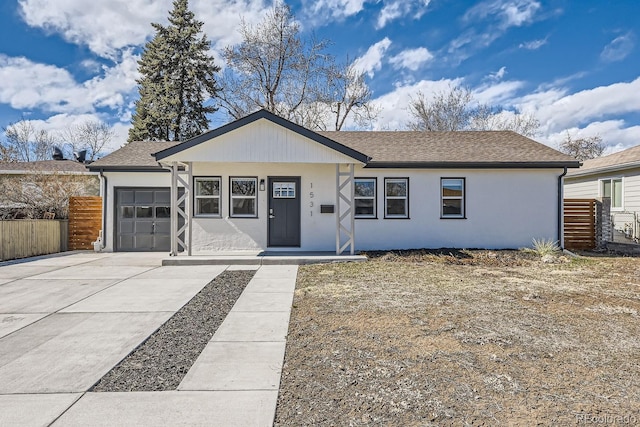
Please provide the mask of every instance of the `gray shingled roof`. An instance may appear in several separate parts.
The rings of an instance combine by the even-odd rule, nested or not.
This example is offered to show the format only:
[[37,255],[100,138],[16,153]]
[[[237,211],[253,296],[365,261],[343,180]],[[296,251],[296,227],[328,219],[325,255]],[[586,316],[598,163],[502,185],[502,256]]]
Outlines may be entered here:
[[124,145],[119,149],[89,165],[90,170],[94,170],[104,168],[158,168],[159,166],[153,155],[155,153],[174,146],[181,142],[134,141]]
[[584,161],[583,165],[580,169],[570,172],[568,176],[584,175],[617,169],[618,170],[636,167],[640,167],[640,145],[609,155],[589,160]]
[[89,172],[84,164],[70,160],[47,160],[43,161],[23,162],[0,162],[0,173],[3,171],[29,171],[52,172]]
[[[370,165],[383,164],[417,164],[475,164],[529,164],[542,163],[559,164],[576,167],[579,163],[573,158],[535,141],[510,131],[419,132],[407,131],[335,131],[317,133],[372,158]],[[131,142],[120,149],[90,165],[91,170],[103,168],[138,168],[159,167],[152,154],[174,146],[178,142]]]
[[371,163],[501,163],[576,162],[575,159],[545,145],[510,131],[471,131],[427,132],[401,131],[335,131],[318,133],[372,157]]

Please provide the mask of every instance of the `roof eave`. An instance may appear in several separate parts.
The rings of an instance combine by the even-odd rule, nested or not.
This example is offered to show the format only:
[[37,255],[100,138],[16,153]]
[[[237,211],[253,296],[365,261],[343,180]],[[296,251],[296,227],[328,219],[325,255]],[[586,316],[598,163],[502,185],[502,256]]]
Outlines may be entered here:
[[596,168],[576,171],[567,176],[567,178],[588,176],[611,172],[627,170],[628,169],[640,168],[640,162],[631,162],[633,163],[620,164],[607,166]]
[[553,161],[527,162],[457,162],[453,161],[413,162],[399,162],[371,161],[364,168],[388,168],[411,169],[534,169],[557,168],[578,168],[581,162]]
[[156,166],[137,166],[133,165],[129,166],[124,165],[110,166],[89,166],[89,170],[96,172],[168,172],[168,170],[161,167],[160,165]]

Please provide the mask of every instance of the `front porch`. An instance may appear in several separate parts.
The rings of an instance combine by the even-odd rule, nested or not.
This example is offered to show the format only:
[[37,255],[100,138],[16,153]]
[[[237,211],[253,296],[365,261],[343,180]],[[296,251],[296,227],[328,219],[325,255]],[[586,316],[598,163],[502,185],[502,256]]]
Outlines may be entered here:
[[330,252],[281,252],[258,251],[254,252],[243,252],[237,253],[225,252],[209,255],[173,256],[162,259],[162,266],[220,265],[245,265],[249,266],[272,265],[301,265],[323,263],[350,262],[363,262],[368,260],[367,255],[340,255]]

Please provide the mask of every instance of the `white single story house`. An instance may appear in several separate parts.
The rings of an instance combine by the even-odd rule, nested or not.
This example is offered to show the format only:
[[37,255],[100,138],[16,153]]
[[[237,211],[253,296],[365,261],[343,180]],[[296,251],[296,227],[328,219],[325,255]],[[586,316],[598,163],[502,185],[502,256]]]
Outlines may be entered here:
[[165,251],[204,254],[225,251],[334,251],[338,253],[370,250],[455,247],[462,248],[515,248],[530,246],[532,238],[544,238],[562,241],[562,179],[568,168],[579,168],[579,161],[542,144],[509,131],[437,132],[383,131],[314,132],[263,110],[183,142],[132,142],[88,166],[102,177],[104,212],[104,251]]
[[571,171],[566,175],[564,187],[565,198],[586,198],[591,199],[609,197],[610,201],[612,222],[615,229],[621,232],[636,238],[640,237],[638,219],[640,215],[640,145],[613,154],[585,161],[580,169]]

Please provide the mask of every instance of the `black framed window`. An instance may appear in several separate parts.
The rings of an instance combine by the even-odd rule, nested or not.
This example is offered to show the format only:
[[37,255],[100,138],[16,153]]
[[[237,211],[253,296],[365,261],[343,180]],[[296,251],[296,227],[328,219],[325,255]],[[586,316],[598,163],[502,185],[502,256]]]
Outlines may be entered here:
[[194,191],[194,204],[195,216],[210,216],[217,217],[221,216],[221,177],[196,177],[194,180],[195,193]]
[[409,218],[409,178],[385,178],[385,218]]
[[257,178],[253,177],[230,177],[230,193],[231,215],[233,217],[257,217]]
[[355,185],[354,190],[355,218],[377,218],[377,202],[376,198],[377,192],[377,178],[354,178]]
[[441,178],[441,218],[454,218],[458,219],[465,218],[465,178]]

